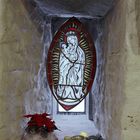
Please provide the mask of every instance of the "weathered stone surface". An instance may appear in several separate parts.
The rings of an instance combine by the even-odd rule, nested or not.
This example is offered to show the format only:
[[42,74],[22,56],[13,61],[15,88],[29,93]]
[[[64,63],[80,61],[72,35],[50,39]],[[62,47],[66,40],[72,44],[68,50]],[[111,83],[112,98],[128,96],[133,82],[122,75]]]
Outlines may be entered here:
[[21,135],[21,131],[20,122],[24,113],[24,98],[25,94],[28,90],[33,88],[34,84],[34,78],[37,73],[39,68],[39,64],[41,60],[42,45],[41,40],[41,36],[36,29],[30,20],[28,14],[24,8],[23,4],[18,0],[0,0],[0,139],[5,140],[15,140],[20,139]]
[[77,0],[75,3],[75,0],[71,0],[67,1],[63,0],[59,1],[55,0],[45,0],[39,1],[41,0],[36,0],[34,1],[38,3],[37,4],[43,11],[44,12],[48,15],[52,16],[67,17],[77,16],[82,17],[87,17],[100,18],[107,14],[107,13],[111,8],[113,4],[114,0]]
[[[98,110],[95,115],[95,121],[98,127],[107,140],[122,140],[120,139],[127,140],[138,140],[140,137],[139,130],[140,132],[140,110],[139,112],[140,104],[139,100],[140,98],[140,87],[139,89],[140,81],[139,77],[140,73],[140,69],[139,40],[139,31],[140,29],[138,25],[139,21],[139,12],[140,14],[139,8],[138,1],[134,0],[135,1],[129,0],[120,0],[115,2],[116,4],[110,13],[104,18],[103,25],[103,32],[101,45],[104,46],[105,60],[105,68],[104,83],[105,87],[103,91],[99,89],[99,96],[104,100],[99,100],[99,106]],[[100,96],[102,94],[103,92],[103,96]]]
[[[94,101],[97,106],[93,108],[95,112],[93,116],[94,120],[100,131],[107,140],[139,140],[140,136],[139,132],[140,130],[140,110],[139,112],[140,104],[139,100],[140,98],[140,90],[139,86],[140,82],[140,29],[139,25],[140,21],[139,14],[140,13],[139,0],[118,0],[110,13],[102,20],[103,26],[102,30],[99,34],[101,40],[97,40],[98,62],[98,73],[99,75],[95,82],[95,87],[91,90],[93,90],[95,100]],[[24,105],[25,93],[28,93],[29,101],[33,97],[32,94],[37,84],[34,79],[38,73],[39,65],[41,61],[42,49],[40,38],[41,37],[33,23],[29,20],[28,14],[19,0],[0,0],[0,139],[5,140],[17,140],[21,138],[21,134],[20,121],[22,120],[22,116],[24,112]],[[37,100],[36,105],[34,100],[29,103],[35,108],[40,106],[44,109],[46,106],[43,96]],[[42,95],[44,92],[44,87],[41,91]],[[49,98],[46,102],[50,102]],[[98,60],[103,58],[103,61]]]
[[139,102],[140,96],[140,77],[139,79],[140,71],[140,51],[139,53],[140,47],[140,43],[139,45],[140,39],[140,26],[137,25],[140,23],[139,16],[140,10],[139,6],[140,6],[138,1],[136,0],[133,1],[129,0],[124,2],[127,4],[127,13],[126,24],[127,22],[126,31],[126,44],[125,48],[127,53],[127,59],[125,83],[125,89],[124,89],[126,97],[125,106],[124,104],[122,119],[122,127],[123,139],[132,140],[132,139],[137,140],[139,140],[140,136],[140,100]]

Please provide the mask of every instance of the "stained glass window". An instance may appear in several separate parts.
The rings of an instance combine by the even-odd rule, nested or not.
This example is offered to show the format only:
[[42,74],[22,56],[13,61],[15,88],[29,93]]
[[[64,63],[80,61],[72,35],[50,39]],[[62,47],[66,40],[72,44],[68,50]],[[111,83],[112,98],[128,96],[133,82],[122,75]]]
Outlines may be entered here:
[[74,17],[73,17],[63,24],[55,35],[52,41],[51,45],[49,49],[47,63],[47,75],[50,88],[55,98],[62,107],[62,109],[59,105],[61,111],[61,109],[68,110],[72,109],[80,103],[82,104],[83,99],[85,98],[87,94],[88,94],[93,82],[95,74],[96,68],[96,54],[94,45],[89,34],[85,29],[83,25],[79,20]]
[[78,105],[73,108],[69,110],[65,110],[60,104],[58,104],[57,113],[59,114],[63,113],[63,114],[68,112],[72,114],[75,113],[81,114],[85,114],[86,112],[86,101],[84,98]]

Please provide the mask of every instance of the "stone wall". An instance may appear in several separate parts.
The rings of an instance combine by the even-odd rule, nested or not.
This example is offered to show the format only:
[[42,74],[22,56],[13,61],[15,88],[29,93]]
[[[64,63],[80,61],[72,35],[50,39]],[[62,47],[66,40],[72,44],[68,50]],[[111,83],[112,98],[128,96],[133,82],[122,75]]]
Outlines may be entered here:
[[126,97],[125,100],[125,104],[123,108],[123,113],[121,121],[122,123],[122,129],[123,139],[126,140],[139,140],[140,138],[140,92],[140,25],[140,1],[138,0],[125,0],[124,5],[125,6],[126,5],[127,6],[126,17],[126,29],[125,40],[126,46],[125,44],[125,49],[127,56],[126,66],[125,77],[125,83],[124,92]]
[[138,0],[120,0],[116,2],[113,8],[103,20],[103,33],[102,38],[101,45],[103,45],[105,49],[105,81],[104,80],[105,88],[102,103],[99,102],[102,107],[97,110],[101,110],[96,117],[98,121],[97,125],[104,137],[108,140],[139,140],[140,136],[139,131],[140,133],[140,100],[139,102],[140,96],[140,77],[139,79],[140,71],[140,52],[139,54],[140,46],[140,38],[139,33],[140,29],[138,25],[139,25],[140,21],[139,15],[140,11],[139,2]]
[[[98,65],[99,65],[98,69],[99,73],[97,75],[97,83],[95,87],[99,90],[92,91],[95,92],[94,99],[96,104],[95,109],[96,107],[94,119],[95,123],[103,137],[108,140],[116,140],[120,139],[121,133],[121,122],[120,124],[121,111],[122,103],[124,98],[123,94],[124,72],[124,66],[123,66],[125,59],[125,55],[123,55],[123,50],[125,34],[125,19],[119,17],[117,12],[118,6],[116,6],[101,22],[101,35],[99,43],[99,45],[102,51],[99,51],[100,59],[102,59]],[[116,21],[118,17],[121,23],[122,24],[118,24]]]
[[41,62],[41,58],[43,47],[41,40],[41,36],[36,29],[36,28],[30,20],[29,16],[20,0],[0,0],[0,140],[17,140],[21,138],[21,128],[20,124],[22,119],[22,116],[25,112],[24,107],[24,103],[25,93],[32,89],[37,85],[34,79],[38,72],[39,68],[39,63]]
[[[97,40],[96,46],[100,45],[100,48],[97,48],[99,52],[97,57],[105,59],[98,64],[98,71],[102,74],[96,82],[99,85],[93,89],[93,93],[96,91],[95,95],[93,94],[97,107],[92,109],[97,113],[93,115],[95,122],[103,136],[108,140],[139,140],[140,136],[139,131],[140,133],[140,86],[139,88],[140,80],[139,76],[140,74],[140,26],[139,28],[140,20],[140,4],[139,0],[116,0],[114,7],[102,21],[102,30],[99,34],[102,40]],[[20,126],[23,114],[26,112],[30,113],[32,109],[32,104],[35,112],[39,105],[43,106],[46,111],[46,96],[44,100],[44,94],[38,99],[38,93],[33,95],[37,95],[35,99],[38,101],[36,106],[31,100],[32,96],[29,96],[36,90],[39,72],[41,74],[41,64],[43,51],[43,45],[40,39],[41,35],[37,30],[35,26],[31,21],[28,14],[20,0],[0,0],[0,140],[17,140],[21,138],[22,131]],[[26,105],[24,99],[29,97],[30,106]],[[50,34],[50,24],[47,24],[45,29]],[[43,84],[42,92],[46,91]],[[45,37],[50,40],[50,35]],[[50,44],[46,43],[47,47]]]

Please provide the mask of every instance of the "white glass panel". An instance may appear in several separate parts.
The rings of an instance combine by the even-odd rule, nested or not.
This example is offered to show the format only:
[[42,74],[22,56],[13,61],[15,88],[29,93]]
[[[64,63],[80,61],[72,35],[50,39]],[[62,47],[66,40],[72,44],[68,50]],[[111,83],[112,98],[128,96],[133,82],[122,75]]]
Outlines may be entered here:
[[67,111],[61,107],[62,106],[58,104],[58,111],[61,112],[84,112],[85,110],[85,98],[82,102],[72,109],[68,111]]

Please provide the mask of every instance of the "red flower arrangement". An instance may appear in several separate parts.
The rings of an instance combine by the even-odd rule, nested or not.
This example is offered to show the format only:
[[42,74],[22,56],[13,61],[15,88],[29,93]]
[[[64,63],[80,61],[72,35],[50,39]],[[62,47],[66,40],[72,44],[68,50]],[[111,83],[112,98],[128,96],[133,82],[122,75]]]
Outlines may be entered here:
[[30,115],[32,114],[26,115],[24,115],[24,117],[29,118],[31,118],[27,124],[28,124],[27,128],[25,129],[27,132],[28,133],[37,133],[41,132],[42,133],[43,131],[43,134],[49,134],[47,133],[52,132],[57,129],[57,128],[54,121],[51,119],[49,114],[45,113],[41,114],[36,114]]

